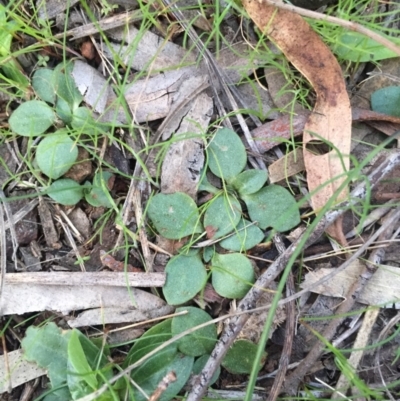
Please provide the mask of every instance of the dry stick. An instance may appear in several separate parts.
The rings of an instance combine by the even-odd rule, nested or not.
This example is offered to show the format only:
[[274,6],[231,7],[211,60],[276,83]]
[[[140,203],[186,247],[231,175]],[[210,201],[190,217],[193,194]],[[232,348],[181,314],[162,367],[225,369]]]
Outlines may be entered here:
[[[279,363],[279,367],[269,394],[267,401],[275,401],[280,393],[281,392],[281,388],[285,379],[292,351],[295,328],[295,301],[290,301],[286,307],[286,314],[285,335],[283,347]],[[286,284],[286,294],[288,298],[295,293],[293,273],[289,272],[288,278]],[[274,239],[279,241],[274,241],[280,255],[283,254],[286,250],[285,246],[281,237],[278,233]]]
[[[337,310],[338,317],[332,320],[322,334],[326,341],[331,341],[336,332],[338,325],[345,319],[344,315],[348,313],[355,303],[359,295],[373,274],[369,267],[366,267],[357,280],[351,287],[346,296],[345,301],[341,304]],[[309,370],[320,357],[326,345],[319,340],[306,357],[300,364],[288,377],[285,382],[284,391],[291,395],[295,395],[300,383]],[[382,225],[380,229],[382,233],[399,220],[400,216],[400,208],[396,208],[388,217]]]
[[[3,206],[1,202],[0,203],[0,230],[1,228],[0,235],[0,301],[2,296],[4,285],[6,270],[7,259],[6,252],[6,231],[4,227],[4,225],[5,227]],[[0,317],[2,314],[0,309],[0,311]]]
[[264,2],[270,5],[272,5],[278,8],[296,13],[302,16],[307,17],[318,20],[326,21],[343,27],[352,31],[358,32],[372,39],[386,47],[395,53],[400,56],[400,47],[398,46],[388,39],[369,29],[357,23],[330,16],[317,12],[305,9],[291,5],[272,0],[259,0],[260,3]]
[[[305,232],[287,249],[285,253],[279,256],[276,260],[256,282],[248,293],[242,300],[238,306],[238,310],[242,311],[253,309],[257,301],[263,292],[272,282],[285,268],[288,262],[297,249],[298,245],[302,244],[304,250],[318,240],[322,235],[327,227],[331,224],[349,207],[357,203],[366,196],[367,192],[366,185],[362,183],[353,190],[350,196],[350,200],[342,203],[338,206],[338,210],[328,211],[315,227],[311,233]],[[201,374],[193,386],[188,396],[187,401],[199,401],[204,394],[210,381],[212,376],[220,364],[227,351],[234,341],[248,319],[250,315],[244,314],[232,319],[230,323],[224,330]],[[368,178],[370,184],[369,189],[374,188],[383,177],[400,164],[400,153],[395,152],[388,157]]]
[[133,201],[134,208],[135,212],[136,223],[138,228],[140,241],[143,255],[145,263],[145,268],[146,272],[154,272],[153,261],[153,257],[150,251],[144,223],[145,221],[143,216],[142,205],[142,191],[137,187],[134,192]]
[[[357,368],[363,354],[363,352],[359,350],[364,348],[367,344],[370,333],[379,314],[379,308],[376,309],[368,310],[365,314],[361,328],[354,343],[353,348],[357,351],[353,351],[348,360],[349,365],[356,371]],[[367,264],[367,277],[364,273],[363,277],[365,281],[364,286],[372,276],[384,258],[385,252],[385,247],[374,249],[369,256]],[[347,376],[342,373],[335,387],[338,390],[342,393],[345,393],[350,385],[350,383]],[[378,241],[386,241],[391,238],[395,227],[393,223],[380,236]],[[384,221],[388,219],[391,220],[395,210],[390,212],[385,218]],[[340,398],[339,392],[334,392],[332,395],[332,399],[336,399]]]

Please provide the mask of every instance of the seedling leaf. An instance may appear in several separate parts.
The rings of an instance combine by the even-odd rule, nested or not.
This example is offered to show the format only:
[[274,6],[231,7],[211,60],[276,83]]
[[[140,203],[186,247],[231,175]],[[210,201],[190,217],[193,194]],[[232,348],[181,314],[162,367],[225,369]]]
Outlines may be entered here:
[[114,179],[114,175],[110,172],[106,171],[102,171],[97,173],[94,178],[92,187],[89,193],[85,194],[85,198],[88,203],[95,207],[99,207],[101,206],[110,208],[114,207],[108,190],[112,188],[112,184]]
[[238,176],[233,178],[231,185],[238,191],[241,196],[250,194],[254,193],[258,191],[263,187],[266,182],[268,178],[267,171],[261,170],[252,169],[245,171],[241,172]]
[[[183,353],[190,356],[199,356],[211,352],[217,339],[217,333],[215,324],[210,324],[178,340],[178,349]],[[201,309],[193,307],[181,307],[176,309],[176,313],[183,311],[188,311],[187,315],[175,316],[172,320],[171,328],[173,336],[187,330],[203,323],[209,322],[211,320],[211,316]]]
[[39,328],[32,326],[28,327],[25,337],[21,344],[26,360],[35,362],[40,366],[46,369],[53,389],[65,385],[65,387],[58,389],[51,395],[60,399],[71,399],[70,393],[66,385],[67,375],[67,365],[68,355],[67,351],[69,338],[71,331],[66,331],[62,332],[53,322]]
[[155,325],[145,332],[135,343],[130,350],[126,358],[124,363],[124,367],[126,367],[130,364],[135,362],[148,353],[164,342],[168,340],[172,337],[171,330],[171,324],[172,320],[169,319]]
[[229,196],[220,196],[210,202],[210,205],[208,206],[204,215],[204,225],[208,235],[206,237],[215,239],[219,238],[233,231],[239,222],[241,217],[242,210],[239,201],[232,196],[228,195]]
[[[364,62],[377,61],[389,58],[398,57],[396,53],[370,38],[369,38],[362,34],[346,30],[343,30],[342,34],[338,36],[337,41],[333,48],[333,52],[343,59],[356,62]],[[395,38],[391,38],[391,40],[395,40]]]
[[53,72],[52,79],[53,83],[53,87],[58,98],[60,98],[67,102],[73,112],[77,108],[82,101],[83,97],[76,86],[75,82],[72,76],[73,65],[72,61],[67,63],[61,63],[57,65]]
[[205,285],[207,278],[207,272],[201,260],[198,256],[186,256],[178,255],[171,259],[168,263],[165,270],[167,276],[165,284],[163,288],[163,293],[168,304],[173,305],[183,304],[193,298]]
[[56,108],[56,112],[60,119],[66,124],[71,124],[72,120],[72,113],[71,108],[67,101],[61,98],[57,98]]
[[83,189],[80,184],[75,181],[71,179],[60,179],[53,182],[48,189],[48,196],[49,196],[58,203],[64,205],[74,205],[78,203],[82,199],[83,195]]
[[241,219],[239,223],[235,229],[235,233],[231,236],[225,239],[220,242],[220,246],[227,250],[234,251],[238,252],[247,250],[252,248],[261,242],[264,238],[264,234],[262,230],[254,224],[247,220]]
[[265,229],[271,227],[280,232],[284,232],[289,230],[299,224],[300,220],[300,214],[294,198],[288,190],[278,185],[270,185],[253,194],[242,196],[247,206],[248,212],[252,221],[257,222],[260,228]]
[[210,170],[217,176],[226,180],[229,181],[238,175],[245,167],[247,159],[245,148],[238,135],[233,131],[227,128],[223,128],[218,130],[208,147],[208,161]]
[[227,298],[240,298],[244,297],[255,280],[254,270],[248,258],[242,254],[238,253],[226,254],[223,255],[216,253],[212,260],[212,284],[216,292],[220,295]]
[[39,144],[37,148],[36,155],[37,162],[40,169],[44,174],[53,179],[57,179],[67,172],[70,169],[77,159],[78,155],[78,150],[74,142],[73,142],[65,131],[60,130],[45,137]]
[[68,344],[68,363],[67,367],[68,377],[67,375],[68,385],[73,399],[79,398],[89,393],[97,388],[98,384],[96,377],[89,364],[79,339],[79,336],[77,330],[72,330]]
[[93,118],[91,111],[86,107],[79,107],[74,110],[72,118],[71,125],[74,129],[83,131],[88,135],[96,134],[99,130],[100,126],[96,124],[95,120]]
[[149,202],[148,211],[149,216],[159,234],[168,239],[180,239],[186,236],[201,232],[202,230],[199,220],[199,214],[197,206],[191,197],[184,193],[177,192],[173,194],[164,194],[160,193],[154,196]]
[[53,70],[46,68],[41,68],[36,70],[32,78],[32,85],[36,93],[40,98],[42,100],[49,103],[54,104],[55,102],[55,92],[52,84],[52,80]]
[[[194,358],[189,356],[184,356],[176,351],[176,347],[172,344],[147,360],[144,364],[132,372],[132,380],[149,396],[154,392],[159,384],[168,372],[174,371],[177,378],[176,382],[171,382],[166,390],[159,399],[161,401],[168,401],[175,397],[187,382],[193,367]],[[134,397],[135,401],[146,401],[145,396],[134,387]]]
[[11,130],[20,135],[30,137],[37,136],[45,132],[55,121],[55,115],[52,109],[45,102],[37,100],[31,100],[33,101],[28,101],[22,104],[14,111],[9,119]]
[[[240,339],[236,341],[228,351],[225,357],[222,362],[222,366],[232,374],[250,374],[252,370],[253,365],[256,358],[257,349],[257,345],[247,340]],[[260,363],[259,370],[264,365],[267,354],[268,353],[264,352]]]
[[378,112],[389,115],[393,116],[400,117],[400,87],[396,86],[388,86],[380,89],[371,94],[371,106],[372,110]]

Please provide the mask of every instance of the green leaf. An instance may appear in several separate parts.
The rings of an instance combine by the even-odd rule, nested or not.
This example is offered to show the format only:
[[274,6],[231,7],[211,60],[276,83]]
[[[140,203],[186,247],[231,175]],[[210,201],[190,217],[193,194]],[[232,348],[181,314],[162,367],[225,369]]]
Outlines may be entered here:
[[[162,394],[158,401],[168,401],[175,397],[181,390],[189,378],[193,367],[194,358],[189,356],[183,356],[182,354],[178,353],[173,354],[167,349],[152,357],[144,363],[145,367],[149,366],[152,369],[142,369],[142,366],[132,372],[132,378],[149,397],[152,394],[165,376],[172,371],[175,372],[177,380],[170,383],[166,390]],[[141,392],[134,388],[134,401],[145,401],[147,400]]]
[[111,196],[109,193],[109,189],[111,189],[114,176],[111,172],[105,171],[97,172],[93,180],[93,184],[89,193],[88,192],[85,196],[86,201],[91,205],[95,207],[99,207],[101,206],[111,208],[114,206]]
[[77,330],[72,330],[68,344],[68,363],[67,367],[68,377],[67,375],[68,385],[73,399],[77,399],[86,395],[97,388],[98,384],[95,373],[92,370],[87,360],[79,339]]
[[[193,368],[193,373],[196,375],[200,374],[207,362],[210,357],[210,355],[209,354],[205,354],[198,358],[195,362]],[[209,385],[212,386],[218,379],[220,375],[221,369],[219,365],[217,369],[215,372],[210,380],[210,381]]]
[[[250,374],[255,360],[258,346],[250,341],[244,339],[235,341],[231,348],[230,347],[225,357],[222,362],[222,366],[232,374]],[[263,351],[263,355],[259,369],[264,365],[267,353]]]
[[70,169],[77,159],[78,155],[78,151],[77,147],[66,132],[64,129],[48,135],[39,143],[36,152],[36,158],[39,168],[44,174],[53,179],[57,179],[67,172]]
[[204,224],[205,228],[208,233],[207,237],[210,239],[217,239],[233,231],[239,222],[240,221],[242,209],[238,200],[232,196],[227,196],[222,195],[212,200],[206,210],[204,217]]
[[202,171],[200,175],[201,175],[202,178],[198,186],[198,191],[205,191],[213,194],[217,194],[220,190],[211,184],[208,179],[206,174]]
[[177,192],[173,194],[164,194],[160,193],[151,198],[148,208],[148,214],[159,234],[168,239],[180,239],[189,235],[202,232],[202,228],[200,222],[199,214],[197,206],[191,197],[184,193]]
[[30,137],[37,136],[45,132],[55,121],[55,115],[52,109],[45,102],[37,100],[31,100],[33,101],[28,101],[22,104],[14,111],[9,119],[11,130],[20,135]]
[[223,240],[219,244],[220,246],[227,250],[240,252],[248,250],[252,248],[261,242],[264,238],[264,234],[262,230],[254,224],[249,221],[245,219],[241,219],[239,223],[235,229],[235,233],[231,236]]
[[255,280],[254,270],[250,261],[247,257],[239,253],[223,254],[223,255],[216,253],[212,260],[212,284],[216,292],[220,295],[227,298],[240,298],[244,297],[251,287]]
[[75,82],[72,76],[73,64],[72,62],[58,64],[54,70],[52,78],[53,83],[53,87],[58,98],[60,98],[67,102],[73,112],[79,106],[83,99],[81,94],[76,86]]
[[253,169],[244,171],[237,176],[230,182],[233,187],[238,191],[241,196],[250,194],[254,193],[258,191],[263,187],[266,182],[268,178],[267,170],[260,170]]
[[52,388],[63,387],[56,390],[52,395],[64,400],[71,399],[71,396],[66,385],[67,379],[68,343],[71,330],[63,331],[56,326],[55,323],[51,322],[39,328],[33,326],[29,326],[26,332],[25,337],[22,341],[21,345],[24,352],[25,359],[36,363],[43,368],[47,369]]
[[237,134],[233,131],[227,128],[223,128],[218,130],[207,148],[208,152],[208,164],[210,169],[215,175],[228,181],[232,179],[242,171],[246,165],[247,157],[244,145]]
[[[355,32],[344,30],[337,38],[337,42],[333,47],[333,52],[343,59],[356,62],[362,62],[377,61],[389,58],[398,57],[396,53],[374,40],[369,38],[362,34]],[[390,40],[395,41],[395,38],[391,37]]]
[[[211,352],[217,340],[217,333],[215,324],[211,324],[207,326],[197,330],[194,332],[185,336],[178,341],[178,349],[183,353],[190,356],[199,356]],[[181,333],[200,324],[208,322],[212,320],[211,316],[201,309],[193,307],[181,307],[176,309],[176,313],[183,311],[188,311],[187,315],[176,316],[172,319],[172,323],[171,327],[173,336]]]
[[72,120],[72,113],[71,108],[68,103],[64,99],[60,98],[57,98],[56,107],[56,112],[60,119],[66,124],[71,124]]
[[166,276],[166,282],[163,288],[163,293],[168,304],[173,305],[183,304],[193,298],[204,286],[207,280],[207,272],[201,260],[198,256],[186,256],[178,255],[171,259],[168,263],[165,270]]
[[388,86],[380,89],[371,94],[371,107],[373,111],[397,117],[400,117],[400,87],[396,86]]
[[100,126],[95,121],[90,110],[86,107],[79,107],[74,110],[72,118],[71,125],[74,129],[84,132],[88,135],[93,135],[99,132]]
[[245,202],[247,206],[248,212],[252,221],[257,222],[260,228],[265,229],[271,227],[280,232],[284,232],[289,230],[296,226],[300,223],[300,213],[295,199],[288,190],[278,185],[270,185],[255,193],[241,197]]
[[164,321],[157,324],[145,332],[135,343],[131,348],[124,362],[124,368],[137,361],[145,355],[166,341],[172,338],[171,329],[171,325],[172,319],[168,319]]
[[42,100],[49,103],[54,104],[56,99],[55,92],[53,87],[52,80],[53,70],[46,68],[41,68],[36,70],[32,78],[32,85],[36,93],[40,98]]
[[82,199],[83,195],[83,189],[81,185],[75,181],[71,179],[59,179],[51,184],[47,191],[48,196],[49,196],[58,203],[64,205],[74,205],[78,203]]
[[208,263],[212,258],[215,252],[215,246],[213,245],[211,246],[206,246],[203,251],[203,259],[205,263]]

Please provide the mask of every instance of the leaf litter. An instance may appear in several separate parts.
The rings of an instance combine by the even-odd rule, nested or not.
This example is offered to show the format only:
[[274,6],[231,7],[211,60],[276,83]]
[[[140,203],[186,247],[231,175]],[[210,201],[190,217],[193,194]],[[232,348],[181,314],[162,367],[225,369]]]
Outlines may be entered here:
[[[166,27],[180,13],[166,13],[152,30],[143,31],[135,21],[141,20],[139,7],[122,14],[123,5],[104,7],[98,26],[103,27],[106,41],[96,35],[97,24],[84,23],[76,8],[68,9],[44,1],[39,14],[67,30],[68,51],[90,55],[90,62],[81,57],[65,67],[61,58],[53,55],[46,69],[31,65],[23,67],[34,73],[32,83],[38,98],[20,101],[12,89],[8,95],[13,101],[7,134],[17,139],[4,146],[3,162],[2,183],[9,202],[3,203],[5,227],[13,227],[2,236],[5,247],[0,307],[6,323],[8,315],[57,311],[64,317],[54,318],[71,338],[63,356],[71,371],[84,376],[73,379],[64,365],[60,379],[71,398],[78,399],[99,388],[108,394],[101,378],[92,373],[84,378],[96,360],[105,362],[103,349],[69,328],[113,326],[138,322],[147,332],[130,332],[144,341],[122,365],[152,398],[172,399],[188,381],[193,383],[188,400],[200,399],[199,394],[207,390],[207,383],[188,378],[191,372],[202,372],[202,379],[214,374],[210,366],[220,353],[229,351],[220,343],[239,327],[234,317],[228,321],[213,352],[217,335],[214,323],[151,355],[167,339],[149,343],[146,334],[154,330],[170,338],[184,330],[230,313],[229,299],[244,298],[237,310],[270,304],[279,290],[273,278],[267,290],[272,296],[260,297],[270,261],[291,251],[289,231],[298,225],[304,228],[313,211],[319,216],[323,208],[348,199],[350,151],[361,165],[366,154],[372,186],[381,161],[368,156],[372,146],[361,152],[352,143],[373,135],[375,148],[385,141],[373,128],[391,136],[397,131],[399,122],[395,111],[387,110],[387,92],[379,92],[394,84],[381,83],[366,95],[363,83],[351,102],[353,106],[357,96],[370,99],[373,103],[351,108],[342,68],[333,54],[301,16],[266,4],[243,1],[251,18],[297,70],[307,78],[317,97],[307,99],[314,108],[311,112],[296,101],[296,84],[286,82],[281,70],[267,65],[261,55],[254,56],[255,38],[230,35],[232,20],[220,20],[226,39],[235,39],[213,54],[183,47],[179,30],[167,33]],[[362,304],[393,307],[397,302],[397,268],[383,251],[371,251],[370,264],[355,262],[329,282],[326,277],[351,254],[343,230],[354,232],[359,219],[365,220],[365,208],[355,207],[324,231],[341,244],[345,257],[337,249],[330,258],[331,270],[322,269],[317,259],[304,262],[312,271],[304,275],[299,268],[299,288],[303,288],[299,314],[301,319],[338,314],[341,298],[356,298],[361,304],[351,304],[346,312],[362,310]],[[294,335],[294,322],[283,326],[288,306],[273,309],[275,318],[260,360],[255,362],[268,312],[256,313],[222,361],[223,373],[213,379],[217,392],[249,372],[256,362],[260,378],[271,372],[281,356],[297,363],[315,348],[302,342],[302,337],[317,345],[316,337],[301,323],[298,338]],[[280,368],[275,379],[260,379],[271,401],[282,391],[291,394],[299,389],[290,378],[281,386],[286,371]],[[198,15],[193,41],[201,42],[197,32],[210,33],[212,13],[207,5],[198,14],[196,2],[191,10],[182,9],[182,16]],[[68,149],[44,154],[41,150],[60,124],[68,127]],[[385,184],[373,192],[371,207],[380,208],[383,194],[386,200],[398,197],[398,186]],[[183,197],[193,206],[187,210],[178,202],[176,215],[162,200],[158,206],[153,200],[171,196]],[[298,378],[310,373],[334,386],[324,365],[317,370],[296,370]],[[172,325],[150,322],[169,315],[182,304],[176,311],[193,311],[186,317],[173,317]],[[253,144],[233,133],[246,133],[238,109],[238,103],[255,140]],[[1,388],[4,392],[25,382],[23,369]],[[252,170],[249,166],[262,166],[260,154],[265,152],[269,173],[269,185],[265,186],[266,170]],[[396,149],[378,155],[387,159],[391,170],[397,162]],[[390,213],[379,224],[388,232],[397,217]],[[280,248],[275,230],[284,232],[289,242]],[[331,339],[328,324],[312,327]],[[10,340],[3,352],[11,356],[18,344]],[[307,192],[311,195],[301,204],[302,222],[294,199],[300,200]],[[16,159],[25,176],[17,176],[17,168],[4,161]],[[36,124],[38,107],[45,111],[46,121]],[[91,165],[82,172],[71,172],[80,162]],[[240,142],[226,158],[222,155],[235,140]],[[359,373],[361,379],[373,384],[378,378]],[[379,335],[378,326],[371,324],[371,340]],[[320,294],[312,308],[309,290]],[[268,92],[258,77],[263,67]],[[333,49],[342,57],[352,61],[346,54],[341,47]],[[44,373],[39,369],[25,377],[31,379]],[[342,39],[346,46],[362,46],[358,35],[355,45]],[[28,201],[39,193],[39,207]],[[80,46],[78,40],[89,36],[92,41]],[[13,197],[27,197],[23,207]],[[51,331],[49,339],[59,339],[58,331]],[[287,146],[298,146],[298,158]],[[346,322],[338,321],[336,328],[346,329]],[[30,323],[25,323],[19,336],[23,337]],[[40,229],[26,225],[39,220]],[[6,358],[0,358],[6,369],[11,369]],[[168,378],[168,369],[176,370],[174,378]],[[182,319],[183,329],[176,330],[178,319]],[[381,51],[375,56],[385,58],[389,52]],[[362,129],[350,125],[363,120]],[[73,28],[73,17],[83,25]],[[280,52],[265,40],[276,56]],[[163,292],[158,294],[154,288],[164,285]],[[390,309],[383,310],[381,316],[390,316]],[[244,301],[259,292],[247,306]],[[122,393],[130,386],[115,387]],[[140,288],[153,287],[154,294]],[[400,75],[391,69],[391,78]],[[143,397],[135,388],[135,398]],[[176,19],[189,32],[185,22]],[[369,236],[368,227],[361,235]],[[374,275],[374,265],[381,266]],[[383,355],[390,362],[390,352]]]

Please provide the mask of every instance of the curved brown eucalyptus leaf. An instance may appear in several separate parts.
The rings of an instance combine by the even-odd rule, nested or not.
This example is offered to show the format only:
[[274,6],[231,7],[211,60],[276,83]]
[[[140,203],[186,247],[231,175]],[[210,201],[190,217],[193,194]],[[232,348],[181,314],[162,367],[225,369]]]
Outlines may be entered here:
[[[309,189],[312,194],[311,202],[314,210],[318,211],[328,203],[345,179],[344,173],[348,171],[351,135],[351,113],[350,104],[340,66],[330,50],[302,17],[289,11],[283,10],[259,1],[241,0],[249,15],[261,31],[271,39],[282,51],[290,62],[304,75],[314,88],[317,96],[317,100],[313,111],[305,124],[303,140],[303,150]],[[318,155],[308,149],[308,145],[313,142],[320,141],[330,144],[329,150]],[[329,233],[336,238],[340,239],[342,235],[340,228],[330,227]],[[343,190],[335,202],[342,199],[347,195],[347,190]]]

